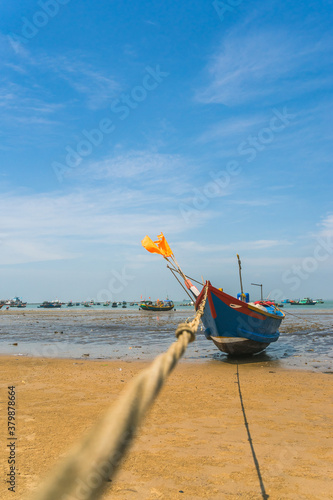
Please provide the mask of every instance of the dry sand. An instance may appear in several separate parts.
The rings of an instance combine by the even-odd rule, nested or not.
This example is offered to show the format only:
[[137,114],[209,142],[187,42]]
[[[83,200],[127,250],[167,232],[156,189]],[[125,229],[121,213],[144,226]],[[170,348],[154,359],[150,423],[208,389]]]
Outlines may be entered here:
[[[242,401],[257,463],[256,467],[248,438],[237,380],[237,365],[209,361],[198,364],[181,362],[170,377],[140,430],[127,458],[103,499],[231,499],[235,498],[262,499],[264,491],[270,499],[333,499],[332,378],[329,374],[273,369],[258,363],[238,365]],[[128,381],[148,364],[141,362],[128,362],[48,359],[11,356],[0,358],[1,443],[0,468],[1,474],[0,499],[24,499],[41,481],[58,460],[63,458],[71,447],[117,397]],[[7,386],[15,385],[17,405],[16,492],[7,491],[6,478],[9,471],[7,442]],[[258,470],[263,480],[260,486]]]

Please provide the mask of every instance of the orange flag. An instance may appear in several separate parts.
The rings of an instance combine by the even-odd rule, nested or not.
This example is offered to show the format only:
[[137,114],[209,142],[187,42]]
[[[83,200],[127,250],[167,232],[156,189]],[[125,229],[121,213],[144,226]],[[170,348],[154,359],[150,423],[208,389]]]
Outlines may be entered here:
[[173,253],[171,249],[162,232],[161,233],[161,234],[157,236],[159,240],[155,242],[162,252],[165,257],[169,257],[173,255]]
[[163,254],[159,247],[147,236],[145,236],[141,243],[144,248],[151,253],[156,253],[162,255],[164,255]]
[[154,242],[147,236],[141,241],[142,245],[145,249],[151,253],[156,253],[161,255],[165,257],[169,257],[173,255],[173,253],[162,232],[159,236],[158,234],[158,241]]

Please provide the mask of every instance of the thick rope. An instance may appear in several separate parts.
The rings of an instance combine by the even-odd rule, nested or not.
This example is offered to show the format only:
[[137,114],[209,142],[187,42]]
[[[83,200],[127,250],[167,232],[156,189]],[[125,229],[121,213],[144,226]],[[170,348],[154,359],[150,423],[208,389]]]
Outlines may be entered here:
[[141,372],[129,385],[126,391],[119,399],[115,406],[111,407],[76,447],[61,465],[56,470],[45,484],[30,497],[34,500],[96,500],[108,486],[133,438],[135,432],[142,419],[161,389],[166,379],[185,351],[189,343],[193,341],[203,313],[207,297],[208,286],[206,286],[204,298],[192,322],[180,324],[176,331],[177,341],[172,344],[167,352],[158,356],[149,368]]

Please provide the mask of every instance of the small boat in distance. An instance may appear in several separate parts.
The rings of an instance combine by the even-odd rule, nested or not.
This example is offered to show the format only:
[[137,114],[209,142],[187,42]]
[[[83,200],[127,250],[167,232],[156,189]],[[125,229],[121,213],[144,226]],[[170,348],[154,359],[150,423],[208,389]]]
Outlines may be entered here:
[[314,305],[318,302],[309,298],[305,298],[297,301],[291,301],[289,302],[293,305]]
[[13,297],[15,298],[6,301],[5,304],[6,306],[13,307],[24,308],[25,306],[26,308],[27,302],[23,302],[19,297]]
[[53,301],[52,302],[46,301],[45,301],[37,307],[42,308],[61,308],[61,303]]
[[158,300],[154,302],[149,300],[147,301],[142,301],[140,304],[139,309],[146,311],[159,311],[157,312],[165,311],[169,311],[173,309],[174,308],[174,304],[171,300],[167,299],[164,301],[162,301],[158,299]]
[[194,305],[194,303],[195,302],[184,299],[182,303],[179,304],[179,306],[188,307],[190,307]]

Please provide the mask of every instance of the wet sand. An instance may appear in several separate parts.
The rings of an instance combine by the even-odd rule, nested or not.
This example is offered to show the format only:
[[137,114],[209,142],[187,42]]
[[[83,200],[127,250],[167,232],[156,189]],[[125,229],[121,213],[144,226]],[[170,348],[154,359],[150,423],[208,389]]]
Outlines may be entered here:
[[[235,498],[260,499],[267,495],[272,499],[333,499],[332,378],[330,374],[278,369],[256,362],[249,364],[227,364],[212,359],[204,363],[180,362],[170,377],[141,428],[133,445],[118,474],[103,498],[112,499],[231,499]],[[0,358],[1,444],[0,467],[1,472],[0,499],[21,499],[39,485],[42,479],[58,460],[64,457],[71,447],[117,397],[131,379],[149,363],[138,361],[100,361],[68,359],[32,358],[8,356]],[[6,442],[7,434],[7,388],[10,384],[15,386],[17,419],[16,426],[17,443],[16,450],[17,469],[15,494],[7,490],[5,479],[8,470]],[[251,451],[249,436],[254,447]],[[248,432],[244,420],[244,413],[248,426]]]
[[[20,355],[36,357],[71,358],[83,359],[88,355],[90,359],[145,361],[151,361],[161,352],[165,351],[175,339],[175,331],[179,323],[194,315],[191,308],[180,307],[177,311],[161,313],[139,311],[137,307],[132,309],[116,309],[99,307],[101,309],[85,308],[81,310],[74,308],[50,310],[37,309],[31,310],[0,310],[0,353],[7,355]],[[271,369],[292,368],[333,373],[333,309],[315,311],[311,309],[298,312],[297,316],[288,314],[281,326],[279,340],[273,343],[258,357],[257,362],[270,363]],[[229,363],[227,356],[219,351],[212,342],[206,340],[203,330],[199,328],[196,341],[190,345],[184,357],[189,362],[207,362],[207,359],[217,359]]]

